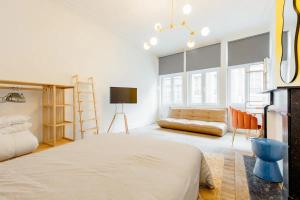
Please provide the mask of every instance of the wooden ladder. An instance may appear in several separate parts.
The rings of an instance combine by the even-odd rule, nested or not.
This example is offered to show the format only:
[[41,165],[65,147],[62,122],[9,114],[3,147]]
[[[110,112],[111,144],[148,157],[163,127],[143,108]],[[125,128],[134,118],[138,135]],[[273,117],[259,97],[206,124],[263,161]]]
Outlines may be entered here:
[[[88,82],[85,82],[79,81],[79,76],[77,75],[72,76],[75,87],[76,94],[77,100],[78,108],[80,127],[81,137],[83,138],[84,137],[84,133],[91,132],[95,132],[93,133],[99,134],[99,130],[96,105],[95,93],[94,82],[93,77],[89,77],[87,81]],[[84,118],[84,114],[89,113],[93,111],[93,117],[86,119]],[[86,128],[85,125],[87,122],[91,122],[94,121],[95,123],[93,127]],[[86,109],[85,110],[85,106],[93,104],[92,108]],[[93,99],[87,98],[89,99],[83,99],[84,95],[86,97],[90,97]],[[84,90],[83,91],[83,86],[84,86],[89,89]]]

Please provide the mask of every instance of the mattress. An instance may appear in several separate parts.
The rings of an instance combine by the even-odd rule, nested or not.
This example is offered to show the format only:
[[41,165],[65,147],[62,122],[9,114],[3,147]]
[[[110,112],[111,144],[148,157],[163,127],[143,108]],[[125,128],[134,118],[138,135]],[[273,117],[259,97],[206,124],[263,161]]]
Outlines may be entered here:
[[0,199],[3,200],[19,199],[24,200],[65,200],[69,199],[76,200],[188,200],[196,200],[198,197],[199,183],[213,188],[212,178],[209,168],[201,151],[195,147],[185,144],[160,140],[143,136],[109,135],[91,137],[45,151],[21,157],[0,163]]

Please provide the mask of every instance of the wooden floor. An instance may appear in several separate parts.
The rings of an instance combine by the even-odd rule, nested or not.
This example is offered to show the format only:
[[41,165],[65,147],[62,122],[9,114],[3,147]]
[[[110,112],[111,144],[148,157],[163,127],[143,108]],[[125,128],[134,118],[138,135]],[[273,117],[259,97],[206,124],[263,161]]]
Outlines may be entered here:
[[221,199],[228,200],[236,199],[239,200],[245,200],[249,199],[249,193],[247,180],[246,173],[244,165],[243,156],[241,153],[235,152],[234,153],[226,155],[225,154],[224,163],[224,173],[221,192]]
[[[36,153],[39,152],[53,148],[56,148],[54,147],[46,144],[40,143],[42,144],[39,144],[38,148],[32,153]],[[56,144],[56,147],[59,146],[66,144],[73,142],[72,141],[64,139],[60,139],[62,140],[58,140]]]

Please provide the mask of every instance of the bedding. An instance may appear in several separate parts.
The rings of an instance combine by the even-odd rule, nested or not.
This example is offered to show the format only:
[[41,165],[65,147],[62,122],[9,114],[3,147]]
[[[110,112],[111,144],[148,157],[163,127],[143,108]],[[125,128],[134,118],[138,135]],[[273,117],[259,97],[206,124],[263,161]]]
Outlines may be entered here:
[[21,132],[16,132],[16,133],[0,135],[0,161],[6,160],[14,157],[19,156],[33,152],[38,146],[38,141],[36,137],[29,131],[23,131]]
[[31,118],[29,116],[25,115],[11,115],[9,116],[4,116],[0,117],[0,128],[4,128],[15,124],[20,124],[30,121]]
[[6,160],[14,157],[15,155],[15,146],[13,137],[10,135],[0,135],[0,161]]
[[23,132],[19,132],[11,134],[14,138],[15,146],[15,156],[19,156],[33,152],[38,146],[39,144],[37,138],[29,131],[21,131]]
[[68,199],[77,200],[169,200],[196,200],[198,196],[199,184],[205,185],[211,188],[213,187],[212,177],[209,168],[201,151],[195,147],[189,145],[161,140],[143,136],[111,135],[92,136],[91,137],[45,151],[21,157],[0,163],[0,199],[10,200],[14,199],[31,200],[64,200]]
[[0,134],[9,134],[18,132],[27,130],[31,128],[32,127],[32,123],[28,122],[23,123],[17,124],[16,124],[1,128],[0,129]]

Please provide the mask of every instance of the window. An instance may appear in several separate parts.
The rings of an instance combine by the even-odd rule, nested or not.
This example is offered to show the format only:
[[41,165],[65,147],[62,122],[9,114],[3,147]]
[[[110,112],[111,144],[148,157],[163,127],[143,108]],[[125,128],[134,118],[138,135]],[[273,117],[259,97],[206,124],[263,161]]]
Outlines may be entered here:
[[265,95],[261,93],[264,89],[264,68],[263,64],[258,64],[254,65],[250,65],[249,72],[249,86],[248,92],[249,92],[248,96],[247,107],[264,107],[262,106],[266,104],[266,95]]
[[192,74],[191,77],[191,102],[194,104],[201,104],[202,102],[202,74],[200,73],[198,74]]
[[197,104],[201,105],[210,104],[218,104],[218,71],[217,69],[211,70],[204,70],[188,72],[190,73],[189,78],[189,83],[190,87],[189,92],[189,99],[190,104]]
[[179,105],[183,104],[183,77],[184,76],[176,74],[178,75],[171,75],[161,76],[161,101],[162,105]]
[[230,72],[229,77],[230,75],[230,90],[231,94],[230,95],[230,99],[231,103],[236,104],[243,104],[245,101],[245,68],[234,68],[236,69],[231,69]]
[[171,104],[172,100],[171,90],[172,88],[171,89],[172,82],[171,78],[167,77],[162,79],[162,104]]
[[209,72],[205,73],[205,103],[212,104],[217,104],[218,99],[217,93],[218,87],[217,72],[215,71],[211,72]]
[[268,96],[261,93],[264,89],[265,78],[264,71],[264,63],[258,63],[256,64],[248,64],[231,68],[229,71],[229,99],[231,104],[239,105],[248,108],[261,108],[267,104]]

